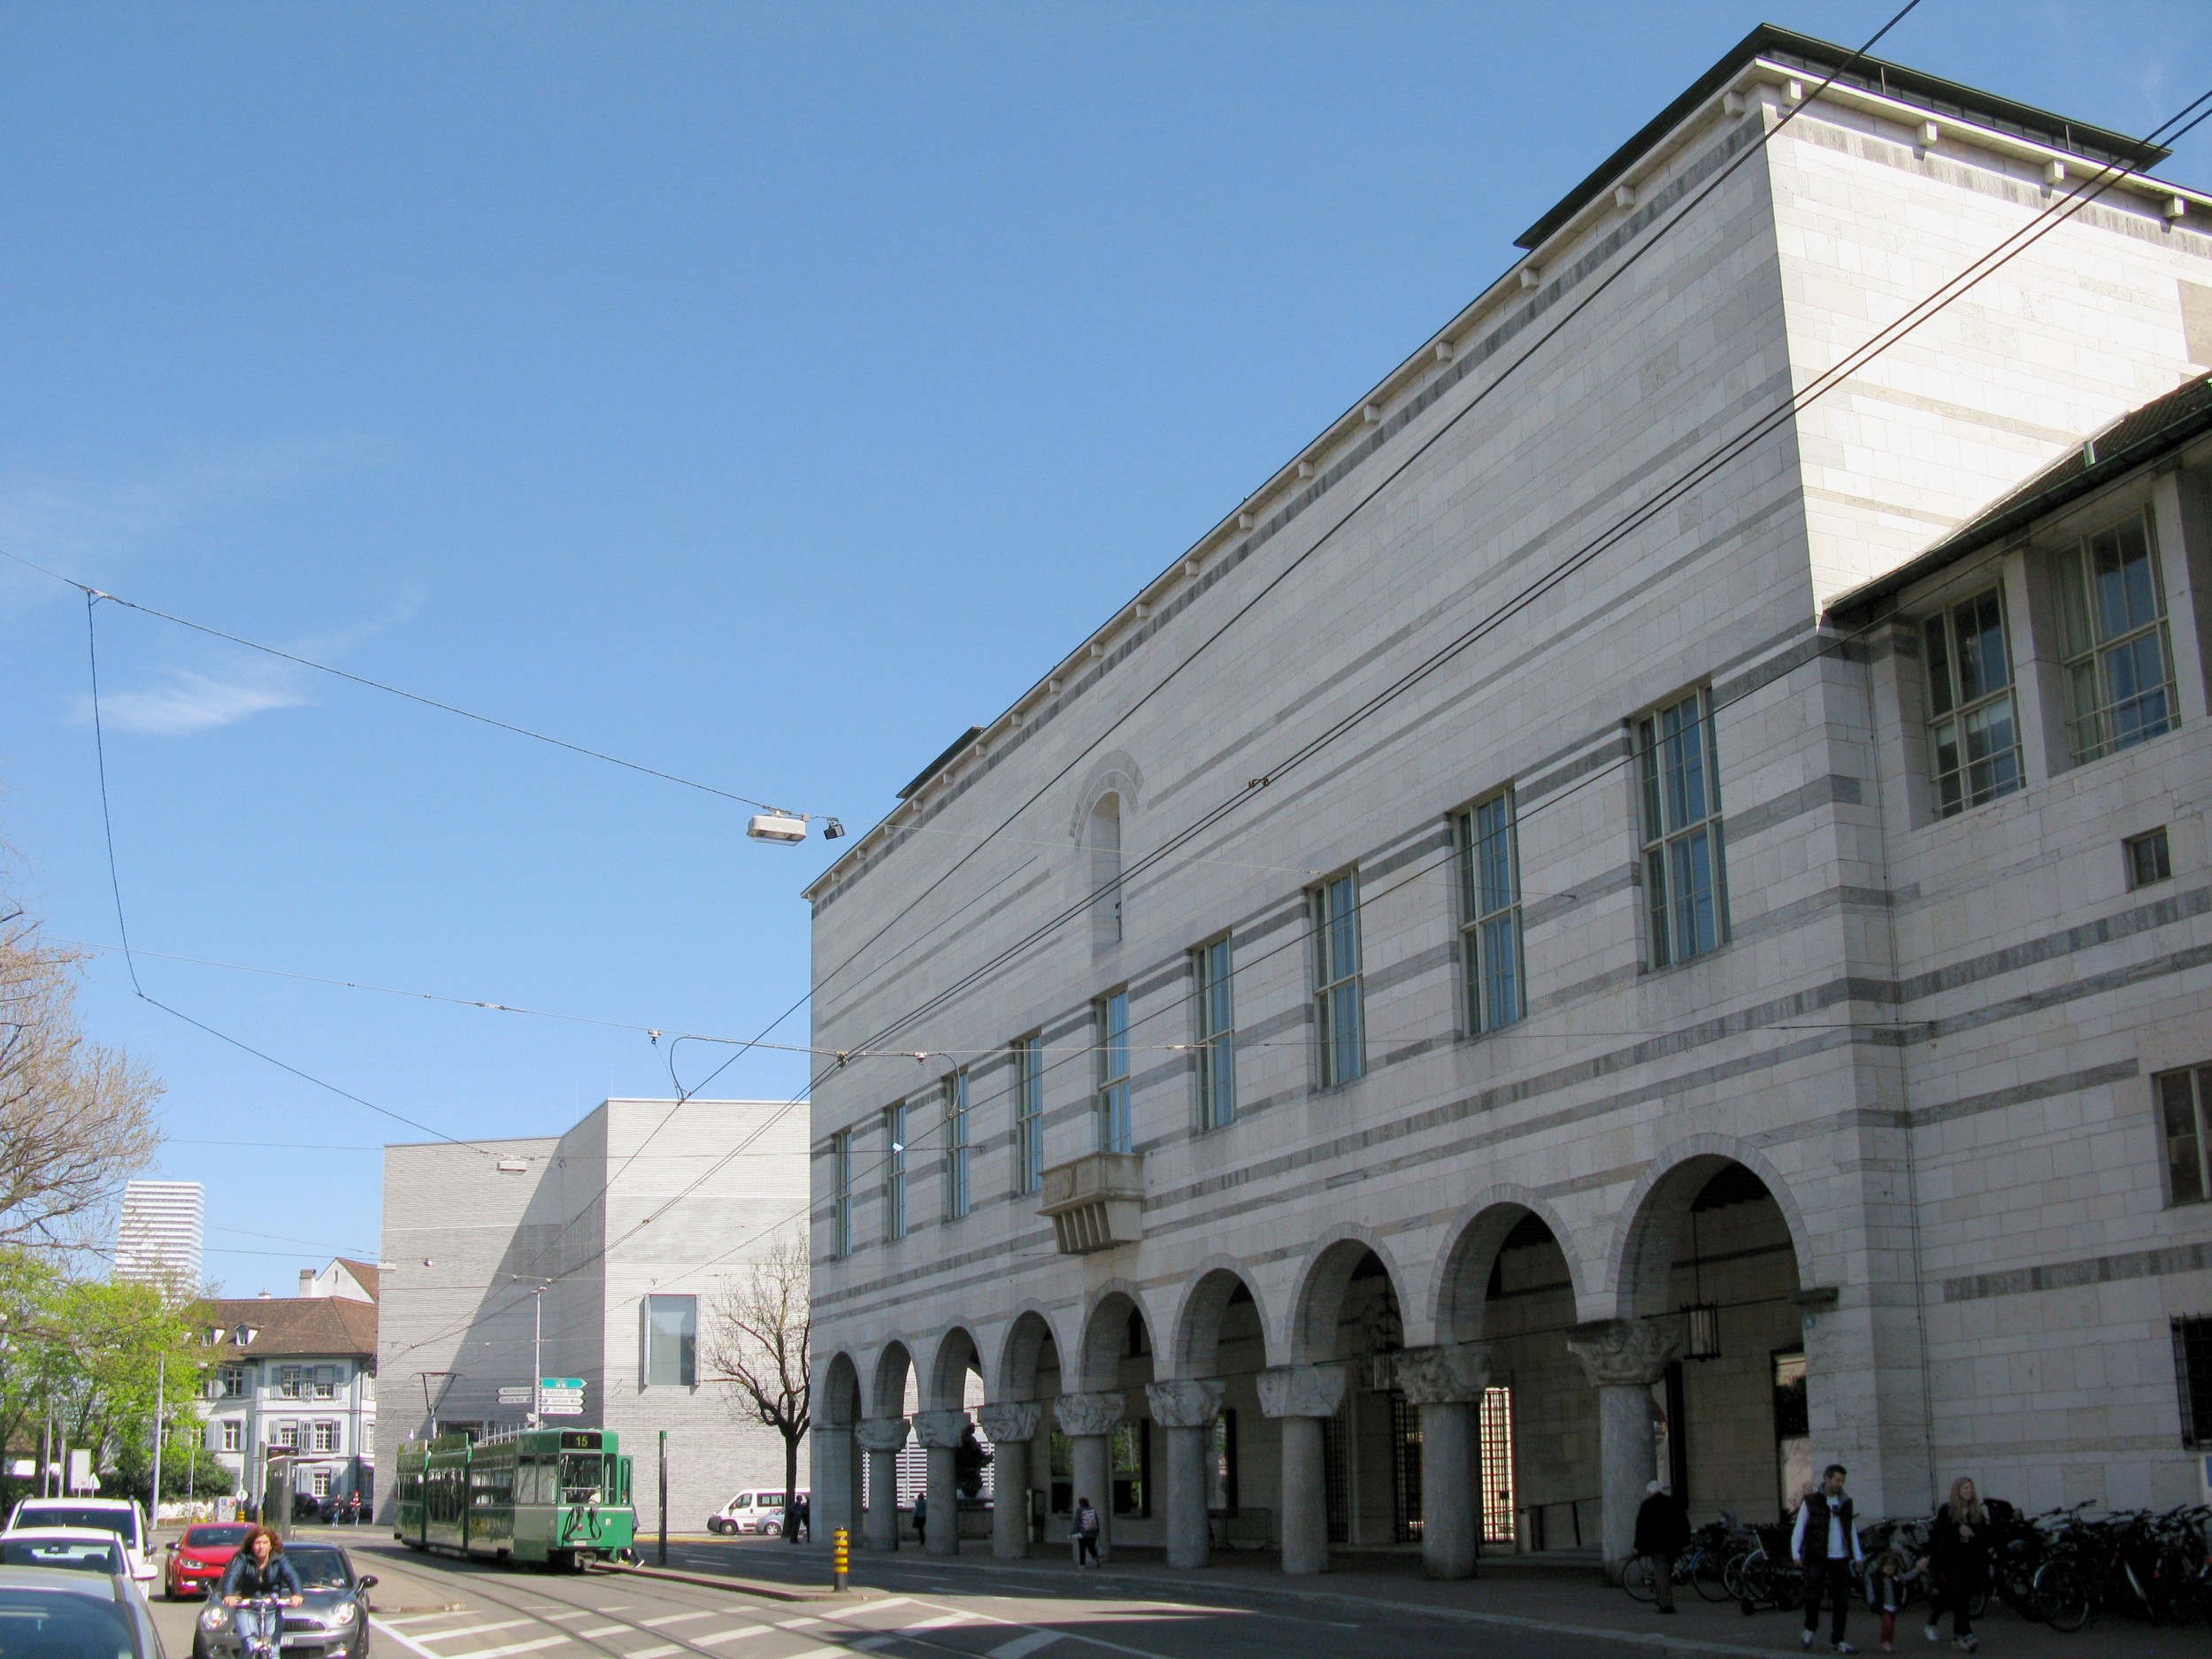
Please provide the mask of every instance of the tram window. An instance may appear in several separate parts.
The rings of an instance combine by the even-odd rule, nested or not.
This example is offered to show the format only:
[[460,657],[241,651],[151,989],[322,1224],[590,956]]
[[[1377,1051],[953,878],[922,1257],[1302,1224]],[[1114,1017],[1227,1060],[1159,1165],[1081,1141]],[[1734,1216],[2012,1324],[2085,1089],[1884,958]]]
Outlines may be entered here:
[[561,1485],[564,1502],[589,1503],[601,1502],[601,1455],[596,1453],[565,1453],[560,1457]]

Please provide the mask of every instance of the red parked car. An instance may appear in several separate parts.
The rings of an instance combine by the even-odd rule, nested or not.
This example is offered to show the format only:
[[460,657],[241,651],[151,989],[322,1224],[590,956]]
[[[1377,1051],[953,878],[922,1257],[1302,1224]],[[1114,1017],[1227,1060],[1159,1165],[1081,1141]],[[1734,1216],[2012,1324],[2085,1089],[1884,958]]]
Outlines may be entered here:
[[180,1540],[169,1545],[165,1576],[165,1594],[171,1600],[205,1596],[219,1579],[250,1529],[243,1523],[204,1523],[188,1525]]

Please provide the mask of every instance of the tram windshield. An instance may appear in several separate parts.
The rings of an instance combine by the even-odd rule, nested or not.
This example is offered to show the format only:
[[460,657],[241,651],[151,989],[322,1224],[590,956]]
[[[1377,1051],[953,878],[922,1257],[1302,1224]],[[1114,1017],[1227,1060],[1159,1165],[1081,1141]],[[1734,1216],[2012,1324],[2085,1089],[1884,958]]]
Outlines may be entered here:
[[569,1503],[597,1503],[603,1501],[602,1480],[602,1455],[597,1452],[581,1453],[562,1453],[560,1459],[560,1480],[563,1502]]

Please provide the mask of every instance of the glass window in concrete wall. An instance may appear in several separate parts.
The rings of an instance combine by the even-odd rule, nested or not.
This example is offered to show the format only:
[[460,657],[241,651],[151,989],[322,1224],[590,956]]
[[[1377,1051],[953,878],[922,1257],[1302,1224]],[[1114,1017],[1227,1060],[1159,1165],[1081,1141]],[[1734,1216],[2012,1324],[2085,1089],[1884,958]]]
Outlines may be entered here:
[[2207,1109],[2212,1109],[2212,1065],[2173,1071],[2156,1076],[2153,1080],[2159,1104],[2165,1148],[2169,1203],[2176,1206],[2202,1202],[2212,1191],[2212,1168],[2208,1167]]
[[1147,1420],[1125,1421],[1114,1426],[1110,1440],[1112,1514],[1141,1517],[1150,1515],[1151,1424]]
[[1331,879],[1310,893],[1312,926],[1317,1084],[1325,1089],[1355,1080],[1364,1072],[1363,994],[1358,890],[1356,874],[1349,872]]
[[907,1235],[907,1107],[902,1103],[885,1109],[883,1127],[885,1144],[883,1188],[886,1239],[892,1241]]
[[2163,733],[2177,723],[2162,580],[2147,515],[2139,513],[2092,537],[2057,560],[2056,580],[2068,697],[2070,748],[2076,762],[2088,761]]
[[1937,813],[1945,818],[2018,789],[2023,779],[2011,662],[2000,592],[1993,587],[1927,618],[1922,630],[1930,709],[1930,751]]
[[1726,940],[1727,927],[1719,798],[1709,694],[1701,689],[1634,721],[1645,861],[1642,872],[1649,929],[1648,964],[1655,969],[1710,951]]
[[1013,1044],[1013,1121],[1014,1188],[1017,1194],[1032,1194],[1040,1189],[1044,1162],[1043,1134],[1043,1070],[1041,1033],[1032,1033]]
[[220,1368],[220,1396],[228,1399],[242,1399],[247,1395],[250,1386],[249,1368],[243,1365],[226,1364]]
[[2183,1444],[2189,1447],[2212,1446],[2212,1317],[2196,1317],[2171,1320]]
[[655,1294],[644,1298],[645,1347],[646,1352],[645,1379],[648,1386],[695,1386],[696,1382],[697,1300],[695,1296]]
[[852,1213],[852,1135],[849,1130],[833,1134],[830,1150],[833,1200],[832,1215],[832,1251],[840,1257],[850,1255],[853,1246]]
[[1517,1538],[1514,1479],[1515,1448],[1511,1388],[1505,1384],[1486,1387],[1479,1408],[1479,1424],[1483,1536],[1486,1543],[1513,1545]]
[[945,1144],[945,1213],[948,1220],[963,1218],[970,1213],[970,1118],[969,1072],[964,1069],[949,1076],[944,1082]]
[[1239,1506],[1238,1442],[1235,1409],[1224,1407],[1216,1417],[1211,1432],[1211,1446],[1209,1462],[1208,1509],[1216,1513],[1234,1513]]
[[1465,1029],[1472,1035],[1519,1020],[1525,1010],[1517,841],[1513,794],[1507,788],[1458,815],[1455,828],[1460,851],[1460,930]]
[[1094,1112],[1098,1150],[1125,1154],[1132,1149],[1128,1002],[1127,991],[1123,987],[1101,997],[1094,1005],[1095,1078]]
[[1198,1118],[1201,1130],[1224,1127],[1235,1118],[1235,1027],[1233,991],[1232,940],[1225,935],[1198,948],[1192,955],[1194,987],[1193,1040],[1197,1059]]
[[1091,864],[1093,931],[1094,946],[1118,945],[1123,936],[1120,803],[1118,795],[1108,794],[1091,808],[1088,833]]
[[311,1451],[320,1454],[334,1454],[339,1450],[339,1426],[334,1421],[319,1420],[311,1425]]
[[223,1420],[219,1426],[219,1449],[225,1452],[236,1453],[242,1450],[242,1425],[236,1417]]

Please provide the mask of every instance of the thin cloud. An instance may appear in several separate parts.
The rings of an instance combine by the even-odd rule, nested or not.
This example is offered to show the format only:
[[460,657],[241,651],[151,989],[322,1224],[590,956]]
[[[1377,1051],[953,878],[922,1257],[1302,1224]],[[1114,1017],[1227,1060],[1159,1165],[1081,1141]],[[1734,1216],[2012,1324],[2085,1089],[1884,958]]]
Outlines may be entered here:
[[[262,712],[306,704],[310,701],[291,672],[262,672],[250,667],[240,673],[221,677],[174,668],[150,684],[103,692],[100,712],[104,725],[110,730],[156,736],[187,735],[234,725]],[[89,695],[78,700],[78,720],[88,722],[92,715]]]

